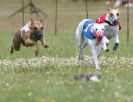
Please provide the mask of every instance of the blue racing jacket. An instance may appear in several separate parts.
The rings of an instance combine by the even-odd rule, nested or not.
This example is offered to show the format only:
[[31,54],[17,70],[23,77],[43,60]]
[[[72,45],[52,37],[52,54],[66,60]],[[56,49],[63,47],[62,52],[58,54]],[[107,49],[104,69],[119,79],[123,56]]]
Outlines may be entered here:
[[86,20],[88,21],[85,21],[83,28],[82,34],[89,39],[91,39],[91,40],[95,39],[95,37],[92,32],[91,32],[89,28],[91,25],[91,24],[95,23],[95,21],[90,19]]

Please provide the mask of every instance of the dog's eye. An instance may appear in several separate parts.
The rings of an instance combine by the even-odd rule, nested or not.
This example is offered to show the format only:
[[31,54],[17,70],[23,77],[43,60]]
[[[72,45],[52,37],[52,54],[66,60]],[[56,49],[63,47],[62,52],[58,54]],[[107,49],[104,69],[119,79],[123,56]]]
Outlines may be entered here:
[[95,30],[97,31],[99,29],[96,28]]
[[41,27],[41,30],[43,30],[43,27]]
[[119,16],[119,13],[117,13],[117,16]]
[[113,16],[113,13],[109,14],[112,16]]
[[34,27],[34,30],[37,30],[37,27]]

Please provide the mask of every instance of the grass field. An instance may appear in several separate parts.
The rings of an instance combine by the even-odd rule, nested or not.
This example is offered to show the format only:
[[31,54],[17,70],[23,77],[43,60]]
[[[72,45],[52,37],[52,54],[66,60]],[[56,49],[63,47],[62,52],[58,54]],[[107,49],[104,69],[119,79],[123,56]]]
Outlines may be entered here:
[[[105,56],[106,60],[103,62],[101,71],[102,77],[100,82],[94,82],[82,80],[83,81],[74,81],[73,76],[77,73],[86,73],[95,72],[94,66],[89,64],[78,64],[69,65],[69,63],[75,63],[75,54],[76,50],[75,43],[75,30],[80,20],[86,18],[85,8],[85,4],[80,0],[76,3],[74,3],[69,0],[61,0],[58,4],[58,26],[57,35],[54,34],[54,30],[55,0],[38,0],[34,1],[38,7],[42,9],[47,15],[47,17],[41,15],[36,17],[36,14],[25,14],[25,23],[31,18],[36,19],[44,19],[46,27],[45,32],[45,36],[47,41],[49,45],[49,48],[45,49],[40,46],[41,50],[39,57],[35,59],[33,48],[27,48],[22,46],[20,51],[16,52],[11,56],[9,52],[12,40],[12,36],[15,31],[17,27],[21,26],[22,18],[20,13],[11,18],[8,16],[18,9],[22,6],[21,5],[19,0],[5,0],[0,3],[0,41],[0,102],[133,102],[133,81],[132,79],[133,75],[132,73],[133,69],[132,67],[133,59],[129,59],[133,57],[133,40],[132,42],[133,34],[132,36],[133,28],[132,24],[133,20],[133,9],[130,9],[130,36],[128,44],[127,39],[126,31],[127,33],[126,23],[126,8],[122,7],[120,9],[121,13],[121,17],[122,29],[119,34],[120,38],[120,45],[118,51],[114,54],[111,53],[113,52],[105,53],[103,51],[101,56]],[[104,1],[94,2],[90,0],[88,3],[89,14],[89,18],[96,19],[100,15],[107,11],[108,6],[106,6]],[[86,47],[85,52],[86,55],[90,55],[90,51]],[[47,60],[45,66],[45,56],[54,60]],[[108,47],[112,48],[113,44],[113,39]],[[38,65],[40,66],[33,66]]]

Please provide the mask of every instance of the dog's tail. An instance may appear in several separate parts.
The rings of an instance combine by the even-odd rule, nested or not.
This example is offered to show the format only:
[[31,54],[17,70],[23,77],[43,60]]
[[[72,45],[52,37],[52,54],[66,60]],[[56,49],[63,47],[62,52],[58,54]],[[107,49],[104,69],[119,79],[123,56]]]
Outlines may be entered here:
[[83,37],[82,33],[83,31],[83,27],[86,20],[87,22],[87,19],[82,20],[80,23],[79,23],[77,28],[76,31],[76,54],[77,56],[79,45],[80,47]]

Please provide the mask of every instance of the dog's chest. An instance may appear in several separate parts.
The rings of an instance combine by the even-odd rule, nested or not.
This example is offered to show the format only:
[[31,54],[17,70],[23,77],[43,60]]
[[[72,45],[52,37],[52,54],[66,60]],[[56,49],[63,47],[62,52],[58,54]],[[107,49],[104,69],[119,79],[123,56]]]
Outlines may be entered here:
[[108,27],[105,31],[104,35],[109,39],[110,39],[116,35],[117,33],[118,35],[118,26],[112,26]]

